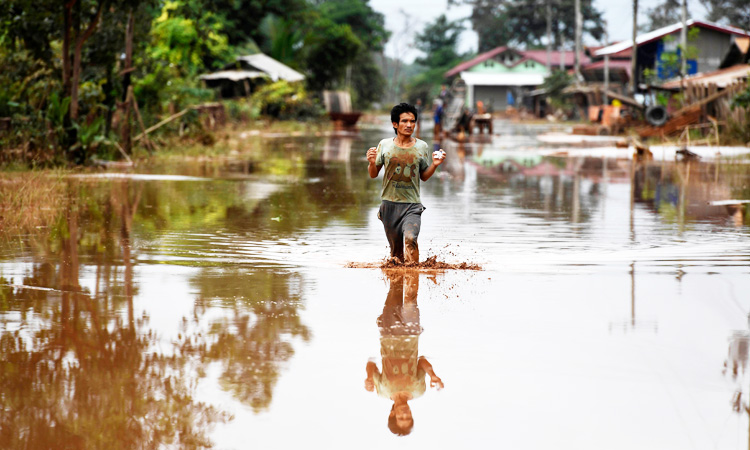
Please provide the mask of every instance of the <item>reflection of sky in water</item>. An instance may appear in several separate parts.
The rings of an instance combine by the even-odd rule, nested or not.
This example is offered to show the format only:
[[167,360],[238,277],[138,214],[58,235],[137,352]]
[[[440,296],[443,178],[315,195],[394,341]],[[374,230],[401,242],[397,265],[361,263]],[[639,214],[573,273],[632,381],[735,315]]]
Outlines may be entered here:
[[[366,362],[381,357],[377,322],[390,286],[380,270],[342,268],[346,262],[378,262],[388,249],[376,214],[380,181],[367,179],[362,151],[383,134],[367,131],[362,139],[316,139],[313,147],[293,140],[267,144],[278,152],[291,152],[295,163],[286,167],[279,161],[246,163],[173,169],[174,174],[206,179],[146,179],[82,181],[98,205],[80,218],[78,285],[90,295],[79,299],[84,330],[95,322],[84,305],[98,304],[101,319],[113,330],[129,315],[122,260],[118,209],[109,192],[128,182],[131,201],[139,187],[143,190],[132,227],[133,296],[132,316],[148,319],[136,327],[148,354],[185,357],[164,373],[183,372],[194,402],[207,402],[235,418],[207,429],[217,448],[286,448],[313,443],[331,448],[374,447],[382,445],[459,448],[496,444],[507,448],[705,448],[732,449],[748,445],[748,415],[732,412],[731,399],[739,388],[746,403],[750,379],[740,370],[736,381],[723,371],[731,336],[748,332],[750,251],[747,225],[738,227],[728,214],[698,210],[641,199],[630,209],[630,183],[613,172],[609,178],[571,173],[528,177],[467,162],[462,173],[437,175],[423,186],[424,215],[420,240],[423,258],[434,253],[447,262],[475,261],[485,266],[482,272],[454,272],[420,276],[418,301],[423,331],[419,339],[419,354],[427,357],[446,386],[409,402],[416,425],[410,436],[398,439],[387,430],[389,402],[363,389]],[[59,277],[38,277],[39,300],[14,300],[0,314],[0,331],[30,337],[37,331],[65,329],[49,311],[59,311],[64,294]],[[49,248],[8,246],[1,252],[0,275],[17,287],[46,260],[58,273],[64,239],[52,234]],[[105,231],[87,228],[99,215],[110,214]],[[502,161],[502,149],[486,143],[487,159]],[[690,191],[695,204],[704,202],[699,190]],[[531,139],[529,130],[517,130],[518,139]],[[679,192],[679,184],[669,184],[662,192]],[[748,193],[732,186],[723,192]]]

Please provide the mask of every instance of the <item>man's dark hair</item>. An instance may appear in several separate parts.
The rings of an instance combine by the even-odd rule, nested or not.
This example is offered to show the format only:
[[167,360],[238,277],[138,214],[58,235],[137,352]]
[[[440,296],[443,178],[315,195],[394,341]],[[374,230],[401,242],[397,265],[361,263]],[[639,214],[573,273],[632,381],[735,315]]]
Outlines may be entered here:
[[414,421],[412,417],[410,424],[403,428],[398,425],[394,411],[396,405],[394,404],[389,415],[388,423],[388,427],[390,431],[394,434],[398,436],[405,436],[410,434],[414,426]]
[[[392,123],[399,123],[401,113],[412,113],[416,121],[418,118],[418,113],[416,107],[407,103],[400,103],[392,108],[391,113],[391,119]],[[397,135],[397,130],[395,127],[394,131]]]

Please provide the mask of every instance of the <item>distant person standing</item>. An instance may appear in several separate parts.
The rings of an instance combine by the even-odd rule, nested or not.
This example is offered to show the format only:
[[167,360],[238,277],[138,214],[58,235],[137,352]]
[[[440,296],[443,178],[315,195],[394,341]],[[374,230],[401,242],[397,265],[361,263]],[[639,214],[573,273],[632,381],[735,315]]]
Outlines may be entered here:
[[382,139],[377,147],[373,147],[367,150],[368,172],[371,178],[376,178],[381,168],[385,165],[381,194],[382,202],[377,216],[382,222],[390,247],[390,256],[399,262],[415,263],[419,263],[419,253],[417,240],[421,225],[421,215],[425,208],[421,203],[420,192],[420,181],[427,181],[445,160],[445,153],[441,150],[430,153],[427,143],[412,136],[415,130],[418,114],[415,107],[404,102],[393,107],[391,114],[392,125],[397,137]]
[[448,88],[445,85],[441,85],[439,96],[439,99],[444,103],[448,100],[449,92]]
[[513,93],[512,94],[511,90],[507,90],[506,97],[507,105],[510,107],[514,107],[515,105],[515,99]]
[[442,136],[443,112],[443,101],[437,98],[434,102],[434,110],[433,114],[434,122],[434,130],[433,132],[434,136],[434,140],[440,141]]

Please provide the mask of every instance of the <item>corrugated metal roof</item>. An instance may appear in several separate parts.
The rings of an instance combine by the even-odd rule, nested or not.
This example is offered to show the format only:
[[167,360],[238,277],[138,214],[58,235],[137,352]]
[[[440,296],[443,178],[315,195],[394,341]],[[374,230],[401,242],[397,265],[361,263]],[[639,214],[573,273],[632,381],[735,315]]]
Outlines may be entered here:
[[[626,70],[629,75],[631,68],[631,62],[627,60],[609,60],[609,66],[610,70]],[[605,61],[602,60],[587,64],[581,67],[582,72],[583,71],[599,69],[603,69],[605,65]]]
[[[573,66],[575,63],[575,55],[573,50],[564,52],[558,51],[551,51],[550,54],[551,65],[554,67],[559,67],[560,61],[562,59],[565,66]],[[527,50],[519,52],[527,58],[537,61],[539,63],[546,65],[547,58],[546,54],[546,50]],[[590,58],[582,53],[580,56],[580,64],[585,64],[590,62]]]
[[[674,33],[682,28],[682,22],[670,25],[636,36],[636,42],[639,46],[659,39],[667,35]],[[688,19],[687,24],[688,28],[696,26],[730,34],[745,36],[749,33],[746,31],[735,27],[722,25],[710,22]],[[633,47],[633,40],[630,39],[605,47],[594,52],[594,56],[601,56],[617,54]]]
[[[547,59],[547,54],[546,50],[518,50],[505,46],[501,46],[487,52],[483,53],[472,59],[456,66],[445,73],[445,77],[448,78],[463,72],[508,50],[518,54],[523,60],[533,60],[541,64],[546,65]],[[550,57],[551,65],[555,67],[559,66],[561,59],[566,67],[574,66],[574,53],[572,50],[563,52],[559,51],[550,51]],[[590,58],[584,54],[581,54],[581,65],[590,62]]]
[[280,62],[262,53],[239,57],[238,60],[243,61],[254,68],[265,73],[275,81],[281,79],[289,82],[300,81],[304,80],[304,75],[294,70]]
[[268,76],[265,73],[257,71],[233,70],[226,70],[203,75],[202,74],[199,78],[203,80],[207,80],[228,79],[234,81],[239,81],[245,79],[251,79]]
[[[739,79],[747,79],[750,75],[750,65],[746,64],[742,64],[712,72],[698,74],[684,78],[685,83],[689,83],[703,85],[716,84],[718,87],[723,88],[735,81]],[[662,85],[662,87],[668,89],[681,87],[680,80],[673,80]]]
[[456,75],[461,72],[466,70],[479,64],[503,52],[510,48],[505,46],[501,46],[487,52],[483,53],[472,59],[466,62],[460,64],[445,73],[446,78]]

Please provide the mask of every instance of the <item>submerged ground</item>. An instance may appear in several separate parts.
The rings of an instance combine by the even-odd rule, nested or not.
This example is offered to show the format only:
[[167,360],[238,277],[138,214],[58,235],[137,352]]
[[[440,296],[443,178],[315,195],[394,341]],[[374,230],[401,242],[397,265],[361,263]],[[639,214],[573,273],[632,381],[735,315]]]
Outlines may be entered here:
[[[703,160],[674,163],[674,148],[654,150],[655,161],[630,169],[629,153],[598,141],[563,149],[538,136],[550,128],[498,123],[499,135],[462,145],[444,141],[450,163],[423,186],[424,213],[420,245],[423,258],[434,255],[448,263],[479,263],[482,271],[425,271],[417,273],[346,267],[351,262],[374,266],[386,256],[387,244],[376,214],[380,181],[368,179],[364,151],[392,133],[387,124],[352,135],[253,139],[231,159],[165,163],[124,175],[85,175],[52,180],[39,209],[39,223],[2,233],[0,251],[0,448],[144,448],[149,446],[283,449],[312,445],[329,448],[472,448],[488,445],[517,449],[735,449],[748,447],[750,268],[749,216],[739,203],[709,204],[714,201],[750,199],[750,168],[741,160],[712,162],[716,149],[703,150]],[[418,354],[428,360],[445,385],[409,402],[415,425],[409,436],[397,437],[387,427],[392,402],[364,389],[368,360],[382,368],[380,318],[395,295],[411,296],[419,310]]]

